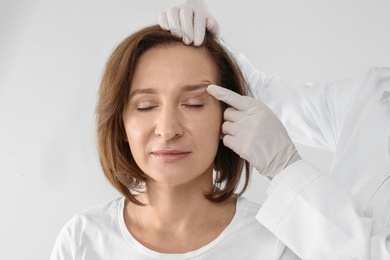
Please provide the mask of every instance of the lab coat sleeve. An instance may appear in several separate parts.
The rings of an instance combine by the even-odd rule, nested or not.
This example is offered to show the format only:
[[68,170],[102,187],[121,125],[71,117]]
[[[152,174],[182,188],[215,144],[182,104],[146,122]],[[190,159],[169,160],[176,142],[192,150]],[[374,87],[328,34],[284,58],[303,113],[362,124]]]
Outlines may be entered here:
[[[378,223],[375,219],[361,217],[357,209],[354,197],[345,190],[304,160],[300,160],[287,168],[274,178],[268,190],[268,197],[255,218],[272,232],[288,247],[302,259],[332,260],[361,259],[381,260],[390,259],[390,228],[383,223]],[[383,207],[383,214],[389,214],[389,207]]]
[[285,126],[291,138],[294,142],[331,151],[335,151],[338,139],[346,117],[349,111],[358,95],[358,91],[354,90],[355,80],[351,79],[343,80],[335,82],[328,82],[314,85],[309,83],[305,83],[294,80],[287,81],[275,75],[271,76],[266,76],[263,72],[256,70],[249,61],[243,54],[234,52],[229,49],[243,73],[248,84],[251,94],[271,108]]

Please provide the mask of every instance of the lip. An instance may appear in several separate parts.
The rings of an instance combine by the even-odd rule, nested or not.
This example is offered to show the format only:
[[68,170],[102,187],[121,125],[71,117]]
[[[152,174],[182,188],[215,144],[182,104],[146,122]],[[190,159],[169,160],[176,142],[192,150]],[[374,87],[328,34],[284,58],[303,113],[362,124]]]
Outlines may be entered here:
[[190,151],[176,150],[155,150],[151,152],[151,154],[152,156],[157,159],[160,160],[167,162],[173,162],[187,158],[191,153]]

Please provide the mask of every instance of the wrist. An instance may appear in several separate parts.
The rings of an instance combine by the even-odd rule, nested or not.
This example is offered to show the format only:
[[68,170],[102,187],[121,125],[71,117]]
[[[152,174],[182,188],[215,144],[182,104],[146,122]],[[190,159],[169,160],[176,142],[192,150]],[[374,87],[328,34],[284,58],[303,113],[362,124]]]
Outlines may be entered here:
[[290,158],[286,163],[283,169],[282,170],[286,169],[288,166],[302,159],[299,154],[297,150],[295,150],[295,151]]

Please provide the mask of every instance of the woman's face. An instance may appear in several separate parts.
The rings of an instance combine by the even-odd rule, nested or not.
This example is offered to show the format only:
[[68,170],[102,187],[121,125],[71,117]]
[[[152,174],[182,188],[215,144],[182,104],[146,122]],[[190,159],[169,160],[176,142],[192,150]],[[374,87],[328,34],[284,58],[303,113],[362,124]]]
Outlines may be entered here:
[[178,44],[167,46],[159,46],[148,50],[142,54],[137,63],[132,80],[129,99],[124,114],[124,123],[128,142],[133,156],[140,169],[153,181],[173,185],[184,184],[206,174],[212,176],[213,162],[216,154],[221,133],[222,115],[222,109],[220,103],[206,92],[206,87],[210,84],[218,84],[217,69],[212,60],[204,50]]

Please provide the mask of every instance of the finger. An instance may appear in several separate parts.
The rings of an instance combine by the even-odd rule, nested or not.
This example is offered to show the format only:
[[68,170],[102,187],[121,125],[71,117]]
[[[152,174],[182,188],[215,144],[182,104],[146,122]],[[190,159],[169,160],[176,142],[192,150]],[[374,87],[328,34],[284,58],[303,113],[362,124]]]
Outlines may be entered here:
[[207,17],[206,17],[199,12],[198,13],[198,14],[194,16],[194,44],[195,46],[199,46],[203,43],[205,35],[206,29],[206,21]]
[[167,17],[167,12],[163,12],[159,14],[158,18],[158,22],[160,26],[163,30],[169,30],[169,25]]
[[242,152],[240,146],[237,142],[237,140],[234,136],[226,135],[225,135],[223,139],[223,141],[224,145],[232,150],[242,158]]
[[213,16],[210,16],[207,20],[206,26],[207,30],[211,33],[216,37],[218,37],[219,36],[220,28],[218,23]]
[[235,108],[242,111],[247,110],[251,108],[256,104],[256,100],[249,97],[239,95],[239,94],[232,91],[228,89],[215,85],[209,85],[207,88],[207,92],[214,97],[219,100],[222,101]]
[[188,45],[192,43],[194,39],[194,32],[193,17],[194,15],[192,6],[186,5],[184,5],[181,9],[179,15],[180,22],[183,42]]
[[173,35],[177,36],[178,37],[182,37],[179,15],[180,8],[178,7],[174,7],[167,11],[167,18],[169,29]]
[[222,133],[226,135],[234,136],[240,133],[241,132],[241,128],[239,124],[234,123],[226,121],[222,124]]
[[236,122],[242,119],[244,115],[242,111],[239,111],[234,108],[230,107],[226,109],[225,108],[224,115],[224,120],[232,122]]

